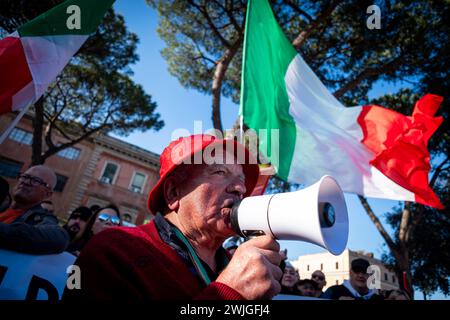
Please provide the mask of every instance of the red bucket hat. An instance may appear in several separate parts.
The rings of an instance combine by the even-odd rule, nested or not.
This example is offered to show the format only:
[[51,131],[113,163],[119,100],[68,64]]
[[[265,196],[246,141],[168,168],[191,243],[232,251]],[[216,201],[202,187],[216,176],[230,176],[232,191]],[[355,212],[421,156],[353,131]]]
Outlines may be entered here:
[[164,150],[160,157],[160,177],[157,183],[152,189],[149,194],[148,201],[148,207],[152,214],[156,215],[157,212],[166,205],[162,191],[163,184],[168,175],[176,169],[180,164],[189,159],[195,159],[196,154],[203,151],[209,146],[212,148],[221,144],[224,148],[228,148],[232,143],[235,154],[246,156],[237,164],[242,164],[245,177],[246,194],[244,196],[250,195],[255,187],[259,174],[259,166],[254,156],[241,144],[234,140],[224,139],[217,139],[215,136],[202,134],[198,134],[180,138],[172,142]]

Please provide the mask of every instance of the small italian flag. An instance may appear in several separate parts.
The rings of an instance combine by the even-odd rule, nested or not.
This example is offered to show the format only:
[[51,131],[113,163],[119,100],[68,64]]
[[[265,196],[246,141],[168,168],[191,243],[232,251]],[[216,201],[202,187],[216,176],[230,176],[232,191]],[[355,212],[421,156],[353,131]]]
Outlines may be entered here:
[[[310,185],[317,181],[325,174],[335,177],[344,191],[371,197],[416,202],[442,209],[442,205],[428,183],[429,165],[430,156],[427,147],[428,140],[443,121],[442,117],[433,117],[442,101],[441,97],[427,94],[417,102],[412,116],[406,116],[375,105],[346,108],[331,94],[292,46],[277,23],[267,0],[250,0],[248,4],[244,48],[240,114],[248,127],[255,130],[266,129],[268,134],[260,136],[260,152],[270,160],[280,178],[292,182]],[[271,129],[278,130],[279,139],[271,139]]]
[[48,87],[52,83],[90,35],[95,32],[105,13],[111,6],[114,0],[68,0],[55,7],[22,26],[15,32],[0,41],[0,114],[19,110],[28,106],[38,100]]

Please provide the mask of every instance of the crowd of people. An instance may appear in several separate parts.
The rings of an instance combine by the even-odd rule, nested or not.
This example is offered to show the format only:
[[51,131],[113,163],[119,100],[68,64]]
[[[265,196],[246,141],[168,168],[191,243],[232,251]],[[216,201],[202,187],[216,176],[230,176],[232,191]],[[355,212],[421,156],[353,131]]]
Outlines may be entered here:
[[325,274],[319,270],[315,270],[311,275],[311,279],[300,279],[298,272],[289,262],[286,263],[281,281],[282,289],[280,294],[285,294],[324,299],[339,300],[410,300],[409,295],[404,291],[400,289],[386,290],[369,289],[368,284],[368,279],[370,275],[367,271],[370,265],[366,259],[358,258],[351,261],[350,275],[348,280],[344,280],[343,284],[330,286],[327,290],[323,291],[327,283]]
[[61,225],[55,215],[51,198],[56,181],[56,175],[49,167],[38,165],[30,168],[18,177],[18,181],[10,194],[8,181],[0,177],[0,186],[1,190],[0,201],[0,247],[24,253],[35,254],[55,254],[66,251],[78,256],[79,252],[93,236],[106,229],[113,226],[118,226],[122,224],[120,212],[116,205],[111,204],[105,207],[94,205],[88,208],[83,206],[76,208],[70,215],[66,224]]
[[[67,251],[78,257],[75,263],[82,270],[81,289],[65,290],[62,300],[71,301],[110,300],[132,301],[154,299],[270,299],[279,294],[285,294],[328,299],[399,299],[407,297],[402,291],[391,292],[385,297],[367,288],[367,260],[359,259],[353,261],[349,280],[338,286],[333,286],[323,292],[326,282],[325,275],[319,270],[313,272],[310,279],[300,279],[297,272],[287,260],[286,251],[281,251],[278,242],[268,235],[259,236],[225,249],[223,245],[224,241],[235,234],[230,219],[233,206],[252,193],[259,175],[259,165],[245,147],[233,140],[220,140],[208,135],[194,135],[176,140],[165,149],[160,158],[160,178],[149,194],[148,208],[155,217],[150,223],[136,227],[123,227],[120,210],[115,205],[80,207],[72,211],[66,223],[62,227],[53,212],[52,195],[56,182],[56,174],[49,168],[42,165],[34,166],[19,175],[17,184],[11,192],[5,179],[0,179],[0,248],[31,254],[55,254]],[[195,163],[196,154],[206,151],[220,161]]]

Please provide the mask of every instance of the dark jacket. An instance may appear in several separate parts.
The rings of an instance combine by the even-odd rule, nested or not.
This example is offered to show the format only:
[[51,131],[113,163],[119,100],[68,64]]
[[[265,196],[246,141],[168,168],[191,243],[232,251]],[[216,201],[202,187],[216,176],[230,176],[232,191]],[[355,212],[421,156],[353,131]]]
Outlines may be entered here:
[[63,228],[59,226],[57,218],[39,205],[29,209],[22,215],[16,219],[10,224],[0,223],[0,247],[2,248],[30,254],[54,254],[63,252],[69,244],[70,239],[68,234]]
[[341,297],[350,297],[355,299],[356,300],[383,300],[383,299],[380,295],[376,294],[371,295],[369,298],[356,297],[356,296],[352,294],[350,290],[343,285],[336,285],[329,287],[320,297],[320,298],[327,299],[337,300]]

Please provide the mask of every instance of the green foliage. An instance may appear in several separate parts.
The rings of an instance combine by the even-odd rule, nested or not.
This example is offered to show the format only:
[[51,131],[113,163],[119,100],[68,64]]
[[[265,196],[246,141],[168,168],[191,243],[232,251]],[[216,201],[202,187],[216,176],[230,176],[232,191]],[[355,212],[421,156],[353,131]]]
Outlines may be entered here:
[[[359,104],[367,102],[367,94],[377,80],[390,81],[417,78],[418,82],[424,77],[436,78],[436,73],[441,73],[440,78],[445,79],[445,73],[441,67],[448,56],[448,31],[445,27],[449,9],[444,2],[426,1],[405,1],[376,3],[382,8],[382,30],[369,30],[365,25],[369,15],[365,12],[372,1],[322,1],[278,0],[272,2],[272,7],[279,22],[289,39],[294,42],[303,30],[308,32],[306,40],[297,48],[314,71],[330,90],[336,91],[350,105]],[[167,60],[171,74],[178,78],[183,86],[196,89],[204,93],[211,93],[211,85],[215,65],[228,47],[243,31],[246,1],[214,1],[148,0],[149,4],[158,10],[160,17],[158,32],[167,45],[162,52],[163,57]],[[239,98],[241,62],[242,51],[240,49],[233,59],[225,76],[222,94],[238,102]]]

